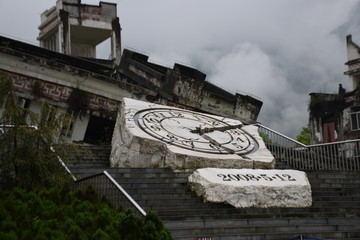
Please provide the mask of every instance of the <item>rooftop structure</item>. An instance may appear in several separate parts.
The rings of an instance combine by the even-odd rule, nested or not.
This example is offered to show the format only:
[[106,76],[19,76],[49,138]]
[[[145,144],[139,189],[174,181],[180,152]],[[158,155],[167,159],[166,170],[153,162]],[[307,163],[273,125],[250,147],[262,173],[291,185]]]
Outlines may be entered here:
[[69,55],[92,58],[96,58],[96,46],[109,38],[111,42],[111,59],[114,59],[116,64],[119,64],[121,52],[121,42],[120,35],[121,29],[117,13],[116,4],[110,3],[100,2],[99,6],[81,4],[81,0],[58,0],[55,6],[41,14],[41,23],[39,27],[40,32],[38,38],[41,47]]

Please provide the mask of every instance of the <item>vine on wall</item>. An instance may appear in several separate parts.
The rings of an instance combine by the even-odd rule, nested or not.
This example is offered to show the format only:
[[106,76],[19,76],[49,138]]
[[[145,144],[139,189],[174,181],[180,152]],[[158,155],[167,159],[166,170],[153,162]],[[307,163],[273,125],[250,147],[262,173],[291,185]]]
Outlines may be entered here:
[[86,91],[82,90],[77,87],[78,88],[73,88],[71,93],[67,102],[68,104],[68,111],[69,113],[73,113],[75,115],[80,114],[81,117],[85,112],[88,107],[90,98],[90,96]]
[[32,89],[32,93],[33,93],[35,97],[42,97],[43,95],[43,85],[40,81],[36,80],[33,83]]

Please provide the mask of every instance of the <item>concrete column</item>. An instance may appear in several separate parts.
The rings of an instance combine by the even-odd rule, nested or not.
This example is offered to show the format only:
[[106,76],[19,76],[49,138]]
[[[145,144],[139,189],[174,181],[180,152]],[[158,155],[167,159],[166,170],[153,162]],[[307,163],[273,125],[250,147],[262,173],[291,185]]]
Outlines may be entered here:
[[115,59],[115,65],[119,65],[120,64],[121,54],[121,27],[119,22],[119,18],[117,16],[112,22],[111,44],[111,53],[112,59]]

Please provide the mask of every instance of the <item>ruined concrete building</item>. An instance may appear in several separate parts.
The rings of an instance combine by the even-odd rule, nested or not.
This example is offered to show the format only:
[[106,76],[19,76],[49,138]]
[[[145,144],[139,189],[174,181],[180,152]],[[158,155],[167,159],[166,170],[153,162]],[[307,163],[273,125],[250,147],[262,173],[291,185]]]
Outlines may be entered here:
[[68,0],[60,1],[58,0],[55,6],[41,14],[41,24],[39,27],[40,32],[38,38],[41,47],[69,55],[81,57],[96,58],[96,46],[110,38],[111,46],[111,58],[116,60],[115,62],[119,65],[121,52],[121,27],[117,15],[116,4],[101,2],[99,6],[84,5],[78,0]]
[[312,135],[312,144],[323,143],[356,139],[360,139],[360,55],[360,47],[352,41],[352,36],[348,35],[346,38],[347,50],[347,56],[348,60],[345,64],[349,67],[345,74],[348,75],[352,85],[352,90],[347,93],[340,83],[339,86],[338,94],[310,93],[310,102],[309,106],[310,116],[310,125],[309,125]]
[[[81,4],[81,0],[58,0],[56,5],[42,14],[39,35],[40,47],[12,39],[0,36],[0,71],[9,74],[12,78],[19,97],[24,101],[24,106],[38,113],[43,102],[47,101],[60,110],[71,114],[73,123],[64,133],[70,142],[84,142],[89,143],[110,142],[117,112],[123,97],[136,99],[210,113],[238,119],[246,123],[254,123],[257,119],[262,102],[250,96],[230,93],[205,80],[207,75],[189,66],[175,64],[173,68],[169,68],[149,62],[148,56],[125,49],[121,56],[121,28],[117,15],[116,4],[100,2],[99,6]],[[102,42],[110,39],[111,45],[110,59],[96,59],[96,46]]]

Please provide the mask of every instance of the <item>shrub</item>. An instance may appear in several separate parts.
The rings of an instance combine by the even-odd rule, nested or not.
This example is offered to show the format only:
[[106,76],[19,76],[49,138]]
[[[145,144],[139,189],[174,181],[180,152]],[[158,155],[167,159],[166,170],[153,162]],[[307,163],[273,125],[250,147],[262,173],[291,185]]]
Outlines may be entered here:
[[156,213],[150,211],[145,218],[137,217],[129,210],[124,211],[111,207],[108,202],[103,201],[96,196],[94,192],[90,190],[85,193],[79,192],[69,192],[67,186],[63,188],[51,188],[37,193],[15,188],[12,190],[0,190],[0,239],[82,239],[91,240],[108,239],[133,240],[137,239],[150,240],[168,240],[172,239],[171,235],[164,227]]

